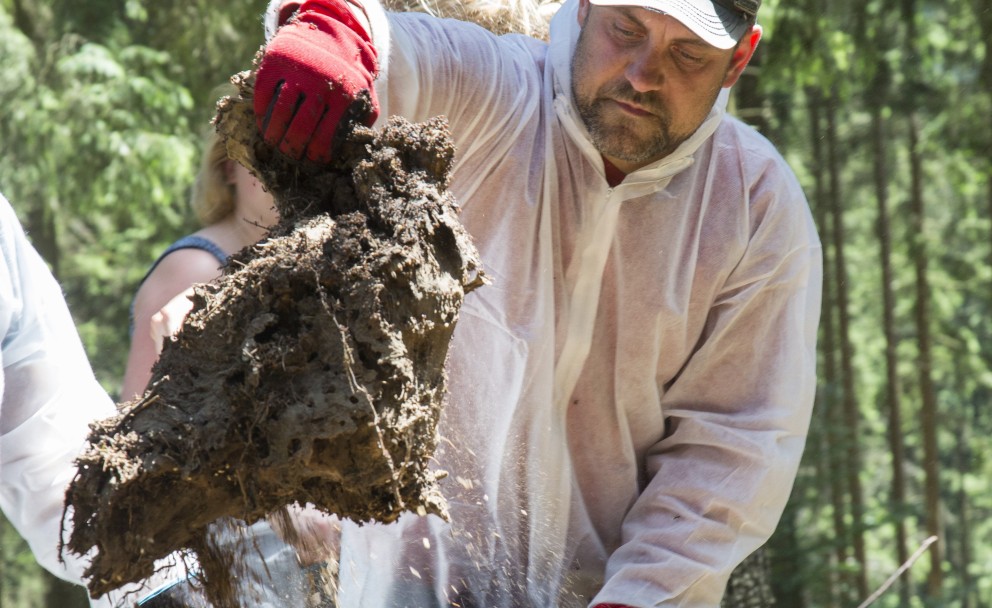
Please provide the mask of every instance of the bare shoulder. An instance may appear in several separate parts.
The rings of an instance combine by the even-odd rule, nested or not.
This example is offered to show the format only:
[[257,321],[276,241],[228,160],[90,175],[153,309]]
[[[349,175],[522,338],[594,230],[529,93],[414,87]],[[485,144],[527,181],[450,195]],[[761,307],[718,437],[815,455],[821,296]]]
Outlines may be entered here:
[[208,282],[221,274],[221,267],[216,257],[208,251],[195,248],[187,248],[177,250],[164,257],[146,279],[137,292],[135,300],[135,308],[136,318],[142,312],[150,316],[177,295],[183,292],[194,284]]

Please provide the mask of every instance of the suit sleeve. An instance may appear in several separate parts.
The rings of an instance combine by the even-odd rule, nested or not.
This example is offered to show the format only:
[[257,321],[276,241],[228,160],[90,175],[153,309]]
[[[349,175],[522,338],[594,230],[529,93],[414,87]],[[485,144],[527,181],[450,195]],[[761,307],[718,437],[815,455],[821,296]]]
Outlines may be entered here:
[[691,358],[662,398],[666,422],[665,436],[646,454],[646,487],[624,520],[621,546],[610,556],[606,584],[594,602],[673,607],[717,606],[733,569],[771,536],[787,503],[803,451],[815,392],[816,342],[821,290],[821,252],[804,199],[797,186],[782,193],[765,195],[752,207],[764,209],[754,222],[748,248],[711,306],[703,334]]
[[60,289],[44,262],[28,242],[9,204],[0,196],[1,243],[3,259],[0,263],[0,331],[2,335],[2,360],[0,416],[0,508],[29,545],[39,563],[55,575],[75,583],[81,583],[85,562],[67,555],[64,563],[58,558],[65,488],[75,473],[74,460],[84,444],[90,422],[111,415],[114,411],[113,403],[94,377]]

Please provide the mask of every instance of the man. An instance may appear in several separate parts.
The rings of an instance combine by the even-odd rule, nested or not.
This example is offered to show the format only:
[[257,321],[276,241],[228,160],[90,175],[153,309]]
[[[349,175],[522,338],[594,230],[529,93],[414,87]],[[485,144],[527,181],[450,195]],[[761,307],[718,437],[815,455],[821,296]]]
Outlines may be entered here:
[[[2,344],[0,359],[0,509],[27,541],[39,563],[54,575],[81,585],[85,561],[68,555],[62,562],[59,551],[65,489],[75,471],[73,460],[82,447],[90,422],[114,414],[114,406],[93,375],[59,287],[46,265],[28,241],[9,203],[0,195],[0,333]],[[92,602],[94,606],[111,605],[104,600]]]
[[357,98],[371,105],[368,122],[397,113],[414,121],[445,114],[458,151],[450,188],[463,205],[462,220],[475,239],[493,284],[471,294],[465,302],[449,355],[450,393],[441,424],[438,467],[449,472],[442,488],[451,505],[451,522],[412,514],[391,525],[345,525],[340,540],[340,606],[717,607],[732,569],[772,534],[793,483],[807,431],[815,383],[815,340],[820,298],[820,247],[803,194],[783,159],[763,137],[724,113],[728,88],[738,80],[761,37],[756,0],[568,0],[553,18],[549,45],[520,35],[496,37],[476,26],[419,14],[387,14],[375,0],[275,1],[267,14],[271,37],[256,78],[255,109],[261,133],[284,153],[318,162],[329,159],[340,118]]

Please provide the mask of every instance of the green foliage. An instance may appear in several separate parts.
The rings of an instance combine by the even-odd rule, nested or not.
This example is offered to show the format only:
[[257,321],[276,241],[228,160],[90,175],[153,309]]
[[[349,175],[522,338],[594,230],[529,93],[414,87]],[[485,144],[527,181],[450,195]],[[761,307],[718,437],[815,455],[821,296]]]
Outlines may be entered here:
[[26,544],[0,512],[0,585],[0,606],[10,606],[20,608],[44,608],[42,600],[45,591],[44,580],[40,567],[35,562]]
[[[128,297],[148,262],[167,240],[189,227],[184,200],[195,170],[197,139],[191,132],[188,116],[193,107],[189,93],[169,77],[170,66],[168,54],[141,46],[110,48],[69,35],[47,56],[25,54],[6,64],[19,76],[20,87],[5,83],[1,102],[5,108],[2,131],[4,143],[13,144],[0,171],[0,185],[32,232],[47,235],[48,241],[37,243],[62,282],[83,333],[92,338],[105,333],[99,344],[89,342],[97,372],[110,389],[120,376],[127,329],[119,320],[127,318]],[[117,339],[108,339],[115,325]]]
[[[847,495],[839,497],[846,523],[866,530],[868,564],[837,563],[834,550],[847,542],[836,537],[831,518],[834,509],[823,472],[847,446],[823,441],[827,428],[814,428],[792,505],[805,550],[798,573],[808,606],[828,606],[844,585],[843,571],[867,568],[871,586],[878,587],[897,567],[892,522],[905,522],[911,551],[925,538],[919,379],[917,334],[913,318],[915,303],[914,242],[926,250],[931,306],[929,324],[933,339],[933,377],[938,400],[944,568],[945,580],[942,597],[923,599],[928,564],[922,559],[908,573],[913,606],[989,606],[990,579],[990,463],[986,457],[992,422],[985,406],[992,392],[990,314],[992,288],[989,147],[992,88],[979,77],[991,40],[979,30],[974,7],[992,11],[991,2],[915,2],[916,54],[908,57],[902,44],[909,29],[899,3],[883,0],[822,4],[802,1],[772,4],[768,62],[761,81],[772,104],[789,103],[788,112],[775,112],[787,156],[794,162],[816,208],[814,180],[827,178],[829,167],[812,164],[808,106],[802,90],[817,90],[843,111],[836,132],[843,148],[840,182],[844,198],[848,289],[855,357],[855,382],[862,423],[856,440],[864,459],[861,475],[866,497],[864,520],[852,521],[846,507]],[[890,172],[887,186],[891,216],[899,387],[904,425],[900,430],[907,449],[908,506],[901,510],[887,501],[892,481],[892,457],[887,447],[886,386],[876,195],[868,113],[879,106],[888,131],[884,159]],[[911,186],[908,163],[907,115],[911,110],[919,117],[924,180],[921,185],[926,211],[922,232],[914,232],[907,213]],[[899,594],[890,590],[875,606],[898,607]],[[834,302],[825,302],[824,315],[833,314]],[[825,398],[834,389],[825,385],[820,392]]]
[[[822,99],[837,110],[836,134],[840,150],[838,184],[843,196],[848,295],[860,435],[848,438],[827,408],[838,407],[842,383],[821,378],[813,428],[784,526],[771,544],[776,590],[815,608],[852,595],[849,573],[864,568],[874,589],[898,568],[893,523],[904,522],[912,551],[925,537],[917,330],[913,318],[915,303],[914,243],[927,251],[933,342],[933,377],[938,400],[945,586],[942,598],[923,599],[927,565],[923,559],[908,572],[913,606],[992,606],[992,408],[992,184],[992,0],[915,0],[915,13],[903,14],[904,0],[867,0],[832,2],[765,0],[760,19],[765,28],[759,86],[769,130],[799,176],[818,215],[826,208],[815,186],[828,184],[829,170],[810,130],[811,108]],[[0,140],[3,152],[0,185],[62,283],[97,375],[110,393],[117,391],[127,351],[129,301],[145,269],[166,244],[195,227],[186,201],[198,158],[201,135],[213,113],[213,90],[235,72],[248,68],[262,40],[262,0],[161,0],[0,0]],[[897,368],[905,444],[908,505],[891,504],[892,459],[887,442],[887,394],[877,207],[871,128],[876,111],[887,127],[884,155],[890,211]],[[44,605],[45,582],[11,528],[0,527],[0,603],[21,608]],[[849,443],[857,442],[863,461],[858,474],[865,493],[864,518],[854,522],[846,494],[832,500],[830,478]],[[919,118],[926,218],[921,232],[909,223],[910,180],[907,116]],[[835,534],[834,511],[848,528],[864,530],[869,563],[854,563],[848,538]],[[894,590],[874,604],[879,608],[899,606]],[[836,355],[821,344],[821,363]],[[824,315],[837,314],[826,301]]]
[[[261,3],[244,0],[220,3],[156,0],[41,0],[0,3],[0,137],[4,154],[0,170],[0,189],[15,207],[33,241],[59,277],[98,378],[113,395],[118,388],[128,347],[128,314],[131,297],[149,264],[169,242],[196,227],[186,201],[198,160],[201,137],[214,110],[209,93],[236,71],[247,68],[262,39]],[[44,605],[46,580],[11,527],[0,527],[3,543],[0,558],[0,605],[26,608]]]
[[198,160],[201,137],[214,111],[210,91],[236,71],[248,67],[262,37],[258,11],[251,3],[101,1],[81,4],[67,0],[28,4],[29,15],[16,21],[6,9],[0,14],[0,36],[4,68],[0,78],[0,131],[6,154],[0,173],[0,184],[63,285],[99,378],[112,393],[117,389],[127,351],[129,300],[150,262],[170,241],[195,227],[186,201]]
[[[0,137],[4,157],[0,169],[0,189],[11,202],[34,243],[59,278],[97,376],[112,395],[118,390],[129,343],[128,322],[130,301],[141,277],[152,261],[170,241],[196,228],[187,200],[199,158],[202,136],[214,111],[209,92],[236,71],[247,68],[263,37],[257,2],[179,2],[135,0],[38,0],[36,2],[0,2]],[[27,608],[43,606],[51,578],[34,564],[31,554],[12,528],[0,523],[0,605]]]

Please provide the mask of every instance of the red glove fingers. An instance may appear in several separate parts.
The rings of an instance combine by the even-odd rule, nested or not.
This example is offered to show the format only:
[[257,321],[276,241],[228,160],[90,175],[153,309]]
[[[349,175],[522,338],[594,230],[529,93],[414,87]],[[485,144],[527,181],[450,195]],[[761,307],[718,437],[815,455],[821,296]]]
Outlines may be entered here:
[[296,19],[280,28],[267,46],[256,76],[254,103],[257,124],[265,141],[289,156],[298,159],[304,156],[320,163],[330,159],[330,147],[339,122],[345,113],[362,91],[368,91],[371,102],[370,112],[364,119],[370,126],[378,116],[378,105],[373,84],[377,71],[376,52],[368,35],[349,10],[343,0],[308,0],[301,5]]

